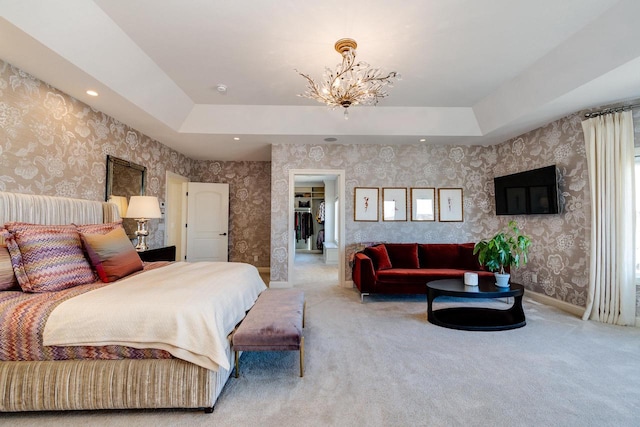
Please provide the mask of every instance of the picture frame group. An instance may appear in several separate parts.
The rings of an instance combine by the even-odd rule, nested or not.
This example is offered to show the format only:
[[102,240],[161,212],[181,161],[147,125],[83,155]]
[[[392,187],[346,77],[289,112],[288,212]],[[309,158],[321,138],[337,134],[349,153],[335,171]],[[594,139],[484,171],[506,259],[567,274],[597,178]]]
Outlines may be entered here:
[[409,189],[402,187],[383,187],[381,193],[378,187],[354,187],[354,221],[378,222],[380,218],[380,207],[382,212],[382,221],[408,221],[408,211],[410,215],[410,220],[418,222],[422,221],[429,222],[436,221],[436,215],[439,222],[464,222],[463,195],[463,188],[455,188],[413,187]]

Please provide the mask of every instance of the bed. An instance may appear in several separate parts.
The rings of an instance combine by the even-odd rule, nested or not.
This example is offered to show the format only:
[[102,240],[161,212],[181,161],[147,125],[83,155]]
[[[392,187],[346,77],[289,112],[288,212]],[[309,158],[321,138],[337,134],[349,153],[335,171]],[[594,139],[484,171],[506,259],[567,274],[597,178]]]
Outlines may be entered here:
[[[19,345],[7,342],[11,336],[18,342],[25,333],[10,330],[7,325],[0,323],[2,338],[0,357],[0,411],[29,411],[162,408],[198,408],[211,412],[235,362],[229,339],[232,332],[265,287],[255,267],[239,263],[144,263],[142,268],[110,281],[95,281],[95,274],[107,278],[114,267],[93,263],[92,243],[84,248],[93,268],[94,281],[60,290],[23,292],[25,288],[0,291],[0,322],[6,321],[7,317],[33,323],[37,312],[43,316],[38,338],[33,338],[35,349],[21,350]],[[117,223],[119,218],[114,204],[74,199],[0,192],[0,226],[9,223],[21,230],[13,222],[48,225],[91,224],[90,230]],[[16,244],[5,229],[6,245]],[[116,232],[110,228],[101,239],[105,240]],[[145,334],[154,331],[162,335],[162,340]],[[196,318],[187,321],[182,315]],[[15,276],[23,279],[19,270]]]

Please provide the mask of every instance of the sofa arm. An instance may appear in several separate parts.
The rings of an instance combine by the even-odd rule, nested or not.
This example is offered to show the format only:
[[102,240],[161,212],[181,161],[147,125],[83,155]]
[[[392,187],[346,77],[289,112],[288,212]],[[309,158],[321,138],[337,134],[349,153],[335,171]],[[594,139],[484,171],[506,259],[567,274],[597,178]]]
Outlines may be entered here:
[[352,276],[354,282],[361,293],[367,293],[372,291],[375,283],[375,272],[371,258],[363,253],[356,253],[354,259],[354,264]]

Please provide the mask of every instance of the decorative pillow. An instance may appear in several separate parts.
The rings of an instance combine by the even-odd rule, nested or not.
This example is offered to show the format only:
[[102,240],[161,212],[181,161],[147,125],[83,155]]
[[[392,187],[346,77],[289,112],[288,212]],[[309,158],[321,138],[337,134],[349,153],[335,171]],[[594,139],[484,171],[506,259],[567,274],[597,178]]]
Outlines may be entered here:
[[12,266],[11,261],[10,255],[6,246],[0,246],[0,291],[9,290],[20,289]]
[[388,254],[385,246],[386,245],[382,244],[380,245],[368,247],[364,249],[364,253],[371,258],[374,264],[375,270],[383,270],[393,268]]
[[141,259],[129,240],[123,228],[117,228],[106,234],[87,234],[83,233],[81,236],[91,263],[102,281],[106,283],[111,282],[135,272],[143,269],[143,265]]
[[8,247],[14,272],[22,290],[26,292],[49,292],[62,290],[75,286],[95,282],[95,277],[92,270],[83,253],[80,236],[73,225],[39,225],[13,222],[4,224],[9,233],[5,233],[5,241]]
[[386,244],[386,249],[389,255],[390,261],[394,268],[406,268],[408,269],[419,268],[418,249],[416,243],[400,243],[398,244]]
[[477,254],[474,255],[473,252],[475,245],[474,243],[465,243],[459,245],[459,252],[460,268],[472,271],[480,271],[485,269],[479,263]]
[[73,224],[76,228],[79,233],[84,234],[106,234],[118,228],[123,228],[122,220],[117,221],[109,223],[91,224],[79,225]]
[[459,244],[421,244],[420,247],[422,263],[422,268],[456,269],[467,268],[460,265],[459,258]]

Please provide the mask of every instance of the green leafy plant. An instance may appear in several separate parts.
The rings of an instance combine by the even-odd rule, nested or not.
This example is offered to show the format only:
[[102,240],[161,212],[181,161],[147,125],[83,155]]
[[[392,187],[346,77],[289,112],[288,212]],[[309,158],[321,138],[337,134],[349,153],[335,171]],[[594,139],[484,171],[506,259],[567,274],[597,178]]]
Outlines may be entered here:
[[527,263],[528,252],[531,242],[530,237],[522,234],[519,229],[515,221],[510,221],[506,229],[498,233],[489,240],[480,240],[474,247],[473,253],[478,255],[478,259],[481,265],[484,265],[490,271],[505,274],[504,268],[508,266],[518,267]]

